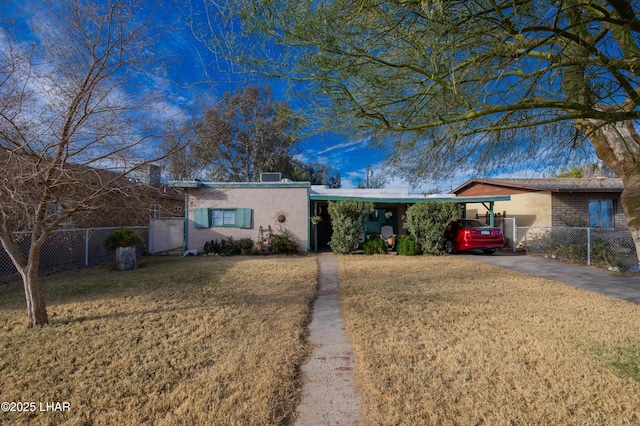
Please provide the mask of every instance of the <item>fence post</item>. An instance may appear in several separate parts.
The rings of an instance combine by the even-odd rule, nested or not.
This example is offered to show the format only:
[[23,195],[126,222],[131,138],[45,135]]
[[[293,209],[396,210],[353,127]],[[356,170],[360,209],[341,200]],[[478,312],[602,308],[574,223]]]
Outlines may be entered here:
[[592,228],[586,228],[587,230],[587,246],[588,250],[587,257],[587,265],[590,266],[591,264],[591,236],[590,229]]
[[89,264],[89,228],[85,229],[85,266],[86,268]]
[[513,250],[514,254],[516,252],[517,240],[517,231],[516,218],[514,215],[513,219],[513,223],[512,227],[513,227],[512,231],[513,239],[512,238],[513,244]]

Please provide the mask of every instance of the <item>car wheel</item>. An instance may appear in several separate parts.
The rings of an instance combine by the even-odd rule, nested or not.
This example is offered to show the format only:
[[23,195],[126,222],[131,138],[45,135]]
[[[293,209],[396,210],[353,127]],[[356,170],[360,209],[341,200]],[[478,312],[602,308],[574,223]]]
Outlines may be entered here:
[[445,249],[446,253],[451,254],[455,254],[456,252],[456,250],[451,240],[447,240],[445,243]]
[[496,250],[494,249],[485,249],[482,251],[486,254],[494,254]]

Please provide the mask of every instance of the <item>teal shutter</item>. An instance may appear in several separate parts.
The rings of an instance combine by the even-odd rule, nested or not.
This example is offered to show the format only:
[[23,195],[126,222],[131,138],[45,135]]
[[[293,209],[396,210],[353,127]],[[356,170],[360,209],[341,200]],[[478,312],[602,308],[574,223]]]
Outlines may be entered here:
[[194,211],[194,224],[195,228],[206,228],[210,227],[209,208],[195,208]]
[[236,227],[241,228],[252,228],[252,209],[248,208],[236,208]]

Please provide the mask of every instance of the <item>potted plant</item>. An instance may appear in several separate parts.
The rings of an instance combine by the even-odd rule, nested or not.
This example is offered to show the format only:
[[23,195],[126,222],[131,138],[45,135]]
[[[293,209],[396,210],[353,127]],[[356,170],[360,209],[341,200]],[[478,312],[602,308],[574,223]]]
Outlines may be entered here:
[[252,247],[253,247],[254,243],[252,239],[250,238],[242,238],[238,240],[238,246],[241,250],[242,254],[249,254]]
[[115,252],[117,265],[118,270],[132,270],[137,268],[135,245],[141,243],[142,239],[133,229],[125,227],[121,227],[109,235],[105,241],[104,245],[108,252]]
[[257,239],[259,240],[256,240],[255,244],[258,250],[261,251],[264,249],[264,241],[261,239]]

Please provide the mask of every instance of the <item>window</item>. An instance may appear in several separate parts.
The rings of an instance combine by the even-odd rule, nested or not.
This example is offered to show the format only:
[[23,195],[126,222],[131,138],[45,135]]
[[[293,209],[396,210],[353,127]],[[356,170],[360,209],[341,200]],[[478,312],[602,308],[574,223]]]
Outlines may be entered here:
[[210,226],[216,227],[219,226],[235,226],[235,221],[236,213],[235,209],[210,209]]
[[213,208],[209,209],[205,208],[194,209],[194,226],[197,228],[222,227],[252,228],[252,209],[246,208]]
[[610,199],[606,199],[604,200],[589,200],[589,219],[590,227],[607,228],[615,228],[615,209],[614,200]]
[[[59,219],[63,217],[66,213],[65,208],[54,200],[52,200],[46,203],[46,225],[51,225],[54,221]],[[72,226],[72,217],[67,217],[58,224],[59,227],[68,227]]]
[[158,218],[160,218],[161,214],[160,213],[160,206],[157,204],[152,204],[151,207],[150,217],[153,219]]

